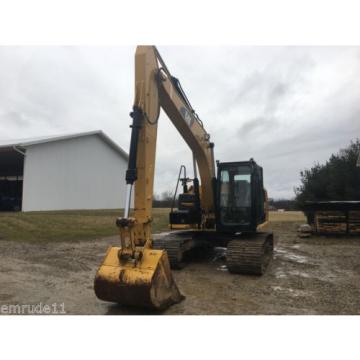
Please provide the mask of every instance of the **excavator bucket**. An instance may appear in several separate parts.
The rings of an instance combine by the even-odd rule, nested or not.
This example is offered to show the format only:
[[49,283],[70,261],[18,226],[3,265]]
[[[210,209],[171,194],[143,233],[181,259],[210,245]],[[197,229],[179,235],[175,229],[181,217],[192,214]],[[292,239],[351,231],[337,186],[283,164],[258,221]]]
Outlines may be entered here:
[[121,248],[117,247],[110,247],[107,251],[103,262],[96,275],[94,287],[96,295],[101,300],[118,303],[123,305],[162,310],[184,299],[177,287],[171,273],[170,266],[167,254],[165,250],[143,249],[142,258],[136,263],[132,260],[120,260],[118,255]]

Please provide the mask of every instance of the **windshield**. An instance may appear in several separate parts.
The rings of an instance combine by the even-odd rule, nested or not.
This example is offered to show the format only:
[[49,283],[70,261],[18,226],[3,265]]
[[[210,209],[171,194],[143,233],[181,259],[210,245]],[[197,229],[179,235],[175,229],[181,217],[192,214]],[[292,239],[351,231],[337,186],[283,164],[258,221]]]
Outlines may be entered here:
[[233,166],[221,170],[220,179],[220,216],[221,222],[225,225],[247,225],[250,223],[251,215],[251,174],[249,166]]

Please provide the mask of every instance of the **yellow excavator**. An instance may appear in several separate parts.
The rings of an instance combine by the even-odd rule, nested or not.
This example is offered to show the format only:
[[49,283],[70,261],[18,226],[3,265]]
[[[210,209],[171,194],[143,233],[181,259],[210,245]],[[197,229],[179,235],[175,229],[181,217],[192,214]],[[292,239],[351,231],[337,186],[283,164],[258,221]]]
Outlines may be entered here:
[[[109,248],[95,278],[94,288],[97,297],[102,300],[132,306],[163,309],[184,299],[173,278],[170,268],[180,268],[184,266],[187,254],[196,249],[204,250],[218,246],[226,247],[226,262],[228,270],[233,273],[263,274],[272,257],[273,249],[273,233],[266,230],[268,223],[267,195],[263,185],[263,170],[254,160],[235,162],[214,162],[214,146],[199,117],[191,105],[177,78],[171,75],[155,46],[138,46],[135,55],[135,99],[132,113],[131,136],[128,167],[126,174],[127,189],[124,216],[116,220],[120,235],[120,246]],[[174,203],[169,218],[171,231],[153,236],[151,230],[154,174],[155,168],[157,129],[160,108],[163,109],[192,151],[194,178],[187,178],[185,167],[181,165],[175,192]],[[174,209],[177,192],[180,182],[183,190],[177,200],[177,209]],[[130,210],[134,189],[134,211],[130,217]]]

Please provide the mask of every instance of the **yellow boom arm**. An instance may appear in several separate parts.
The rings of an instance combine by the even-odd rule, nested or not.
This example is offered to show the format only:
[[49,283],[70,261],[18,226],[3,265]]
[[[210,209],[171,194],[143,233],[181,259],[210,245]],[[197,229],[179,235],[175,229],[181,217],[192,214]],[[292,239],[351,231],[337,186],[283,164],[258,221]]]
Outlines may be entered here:
[[195,160],[198,166],[201,182],[201,203],[205,218],[213,216],[215,210],[212,183],[215,173],[215,168],[213,152],[213,143],[209,142],[210,136],[205,130],[201,121],[196,114],[182,90],[178,81],[170,73],[156,48],[152,46],[137,46],[135,58],[135,95],[133,116],[132,142],[130,146],[129,167],[127,174],[128,192],[125,209],[125,218],[129,217],[129,212],[132,186],[135,182],[134,218],[136,219],[134,238],[135,244],[143,244],[150,240],[151,234],[153,188],[156,153],[157,125],[161,106],[166,113],[192,151]]

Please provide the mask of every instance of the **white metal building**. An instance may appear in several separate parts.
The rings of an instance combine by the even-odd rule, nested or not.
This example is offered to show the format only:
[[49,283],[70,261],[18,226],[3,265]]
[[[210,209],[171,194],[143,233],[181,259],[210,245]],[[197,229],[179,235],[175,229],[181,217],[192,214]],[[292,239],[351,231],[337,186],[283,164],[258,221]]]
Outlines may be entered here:
[[128,154],[101,131],[91,132],[51,137],[47,137],[14,141],[0,142],[0,201],[3,205],[3,211],[10,204],[17,204],[12,209],[28,211],[68,210],[73,209],[111,209],[123,207],[125,200],[125,174],[127,166]]

